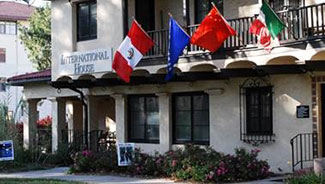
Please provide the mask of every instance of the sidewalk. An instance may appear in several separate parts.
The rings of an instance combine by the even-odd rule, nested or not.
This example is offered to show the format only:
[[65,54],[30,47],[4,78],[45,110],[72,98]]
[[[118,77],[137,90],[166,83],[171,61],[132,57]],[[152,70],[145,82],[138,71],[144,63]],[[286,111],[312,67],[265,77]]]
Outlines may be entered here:
[[[33,171],[14,173],[6,174],[0,173],[0,178],[43,178],[63,180],[72,181],[78,181],[87,183],[92,184],[113,184],[117,183],[130,184],[162,184],[175,183],[174,181],[166,179],[148,179],[128,177],[114,176],[107,175],[103,176],[97,175],[67,175],[68,167],[61,167],[47,170]],[[283,182],[276,182],[272,181],[280,178],[272,178],[270,179],[262,180],[251,182],[244,182],[239,184],[279,184]]]

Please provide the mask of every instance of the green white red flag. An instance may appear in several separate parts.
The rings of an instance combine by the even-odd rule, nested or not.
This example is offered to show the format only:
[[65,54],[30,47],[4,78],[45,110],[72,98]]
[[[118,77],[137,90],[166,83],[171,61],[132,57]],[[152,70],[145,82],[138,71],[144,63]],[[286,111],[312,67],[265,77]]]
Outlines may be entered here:
[[262,6],[260,10],[260,13],[258,17],[252,24],[249,30],[249,32],[258,36],[259,40],[259,44],[267,50],[269,50],[269,51],[275,46],[279,45],[278,37],[277,37],[280,32],[282,31],[285,26],[285,25],[271,8],[264,0],[262,2]]

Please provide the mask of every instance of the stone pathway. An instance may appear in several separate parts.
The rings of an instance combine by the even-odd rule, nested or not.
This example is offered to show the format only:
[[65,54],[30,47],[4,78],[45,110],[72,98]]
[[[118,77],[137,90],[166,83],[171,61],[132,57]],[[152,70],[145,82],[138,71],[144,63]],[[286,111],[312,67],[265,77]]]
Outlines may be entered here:
[[[117,183],[130,184],[162,184],[175,183],[174,181],[166,179],[148,179],[128,177],[114,176],[107,175],[103,176],[97,175],[67,175],[68,168],[66,167],[53,168],[55,169],[34,171],[22,172],[5,174],[0,172],[0,178],[41,178],[54,179],[72,181],[78,181],[85,182],[91,184],[113,184]],[[252,182],[248,182],[240,183],[241,184],[279,184],[283,182],[277,182],[273,181],[280,178],[270,178],[272,179],[261,180]]]

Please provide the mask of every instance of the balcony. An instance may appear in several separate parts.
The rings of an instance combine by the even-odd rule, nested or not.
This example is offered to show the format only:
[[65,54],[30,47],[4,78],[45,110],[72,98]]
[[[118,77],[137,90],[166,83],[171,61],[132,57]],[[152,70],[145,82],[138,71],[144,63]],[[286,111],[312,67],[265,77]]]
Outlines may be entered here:
[[[324,38],[325,34],[325,23],[324,14],[325,3],[321,4],[318,4],[280,12],[278,15],[285,24],[286,26],[278,37],[282,46],[288,46],[299,43]],[[227,20],[231,26],[237,31],[237,37],[230,37],[226,40],[221,48],[217,51],[218,53],[227,52],[231,52],[240,49],[242,50],[257,49],[257,37],[248,32],[252,22],[256,19],[258,15],[254,16]],[[148,33],[155,42],[155,46],[149,51],[145,57],[146,59],[161,58],[167,57],[168,51],[168,29],[162,29],[160,30],[148,31]],[[189,56],[208,52],[203,49],[194,45],[189,45],[184,53],[184,56]],[[200,25],[191,25],[185,28],[191,36]]]

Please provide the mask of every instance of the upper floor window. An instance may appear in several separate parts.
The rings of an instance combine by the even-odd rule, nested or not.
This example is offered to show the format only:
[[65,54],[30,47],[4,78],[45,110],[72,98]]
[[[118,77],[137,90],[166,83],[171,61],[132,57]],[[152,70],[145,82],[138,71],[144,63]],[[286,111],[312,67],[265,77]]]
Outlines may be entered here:
[[144,30],[145,29],[146,31],[150,31],[155,29],[155,1],[153,0],[136,0],[135,3],[135,15],[137,20]]
[[88,40],[97,38],[97,5],[96,1],[88,1],[90,2],[81,3],[77,5],[77,40],[80,41]]
[[304,0],[269,0],[269,3],[271,7],[272,7],[275,12],[276,10],[276,12],[285,10],[289,9],[293,9],[298,8],[304,5]]
[[205,17],[210,11],[212,7],[212,3],[214,3],[219,11],[223,14],[223,0],[195,0],[195,23],[198,24],[202,22],[202,21]]
[[154,95],[130,95],[128,98],[128,123],[129,121],[128,128],[128,137],[129,141],[133,142],[146,143],[159,143],[159,112],[158,97]]
[[14,22],[0,22],[0,34],[5,34],[16,35],[17,33],[17,24]]
[[6,49],[4,48],[0,48],[0,63],[5,63],[6,61]]
[[201,92],[196,93],[182,93],[173,95],[173,143],[186,143],[205,144],[209,144],[209,98],[208,94]]

